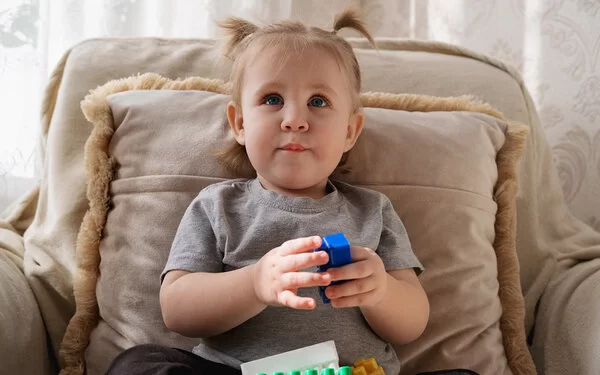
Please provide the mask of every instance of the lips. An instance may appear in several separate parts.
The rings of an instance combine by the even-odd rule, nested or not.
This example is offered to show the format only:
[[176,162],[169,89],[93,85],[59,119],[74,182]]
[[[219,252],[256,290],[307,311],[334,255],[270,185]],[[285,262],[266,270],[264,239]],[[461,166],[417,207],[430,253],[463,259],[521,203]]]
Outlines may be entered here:
[[302,145],[293,143],[289,143],[282,147],[281,149],[286,151],[299,152],[304,151],[305,149]]

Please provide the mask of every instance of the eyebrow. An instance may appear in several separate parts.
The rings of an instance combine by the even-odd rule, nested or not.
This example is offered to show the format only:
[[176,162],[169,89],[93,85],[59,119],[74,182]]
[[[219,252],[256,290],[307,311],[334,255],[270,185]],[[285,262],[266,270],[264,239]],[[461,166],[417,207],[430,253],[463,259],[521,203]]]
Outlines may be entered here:
[[321,91],[325,93],[325,94],[337,96],[339,95],[335,89],[329,85],[320,83],[321,84],[316,84],[311,86],[310,88],[313,90],[317,91]]
[[262,93],[270,91],[279,91],[283,86],[283,85],[277,82],[273,81],[268,81],[258,86],[258,88],[253,92],[256,93]]
[[[279,91],[284,86],[280,83],[273,81],[268,81],[263,84],[259,86],[257,90],[253,91],[256,93],[262,93],[267,92],[272,90],[275,91]],[[318,83],[310,86],[310,90],[321,92],[330,95],[339,96],[339,93],[329,85],[321,83]]]

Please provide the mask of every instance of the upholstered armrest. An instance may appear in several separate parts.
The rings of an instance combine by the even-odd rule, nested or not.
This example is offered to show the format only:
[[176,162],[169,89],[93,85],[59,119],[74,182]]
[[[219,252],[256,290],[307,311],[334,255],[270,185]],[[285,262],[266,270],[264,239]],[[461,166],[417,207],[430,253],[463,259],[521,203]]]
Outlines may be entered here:
[[571,261],[563,261],[553,276],[539,304],[534,331],[532,351],[538,365],[538,373],[547,375],[570,374],[600,374],[600,259],[593,259],[570,266]]
[[600,234],[571,215],[564,200],[559,178],[552,160],[552,154],[531,99],[524,90],[530,113],[530,134],[526,151],[521,164],[517,239],[520,261],[521,281],[527,308],[525,325],[533,341],[530,349],[539,374],[550,375],[575,374],[600,374]]
[[49,357],[46,333],[37,302],[23,272],[24,241],[22,235],[18,229],[19,223],[11,221],[11,217],[6,218],[0,218],[0,344],[0,354],[1,372],[8,374],[52,374],[56,372]]

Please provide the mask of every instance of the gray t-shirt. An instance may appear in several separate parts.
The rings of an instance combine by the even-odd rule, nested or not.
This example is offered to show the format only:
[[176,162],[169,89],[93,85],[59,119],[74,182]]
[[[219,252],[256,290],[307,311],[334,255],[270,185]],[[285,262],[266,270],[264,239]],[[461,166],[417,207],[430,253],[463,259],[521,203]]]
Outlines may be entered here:
[[[424,269],[412,251],[404,226],[387,197],[381,193],[335,181],[328,182],[329,193],[319,200],[283,196],[263,188],[257,179],[246,180],[238,179],[214,184],[202,190],[186,210],[175,237],[169,257],[161,278],[170,270],[183,270],[191,272],[224,272],[241,268],[256,262],[268,251],[291,239],[315,235],[324,236],[343,231],[351,245],[368,247],[376,251],[383,261],[387,270],[413,268],[418,274]],[[207,359],[239,368],[241,363],[330,340],[335,341],[341,365],[348,365],[361,358],[374,357],[388,374],[398,374],[400,363],[391,345],[379,338],[366,322],[359,308],[334,308],[322,302],[317,287],[300,289],[297,294],[314,298],[318,306],[313,310],[297,310],[285,307],[268,307],[253,318],[222,334],[202,340],[192,351]]]

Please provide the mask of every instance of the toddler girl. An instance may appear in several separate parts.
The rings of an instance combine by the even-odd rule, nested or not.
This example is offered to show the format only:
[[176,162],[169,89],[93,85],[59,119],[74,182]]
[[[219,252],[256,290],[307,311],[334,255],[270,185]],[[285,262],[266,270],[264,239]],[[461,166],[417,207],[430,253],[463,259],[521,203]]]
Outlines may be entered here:
[[[166,327],[176,332],[200,339],[191,352],[151,345],[138,346],[125,352],[113,362],[111,372],[176,373],[238,374],[241,363],[329,340],[335,340],[341,363],[347,365],[362,357],[374,357],[387,374],[397,374],[401,366],[392,345],[411,342],[420,336],[426,326],[429,310],[428,300],[416,275],[423,269],[412,250],[404,227],[386,195],[329,179],[335,169],[343,166],[344,155],[353,147],[363,128],[363,116],[359,99],[361,84],[360,70],[351,46],[336,33],[343,28],[354,28],[374,43],[354,8],[348,8],[336,17],[332,31],[306,26],[300,22],[284,21],[261,27],[237,18],[231,18],[222,25],[229,34],[224,53],[233,60],[230,83],[232,99],[227,108],[227,116],[236,142],[222,154],[223,163],[237,171],[252,171],[256,177],[222,182],[203,189],[186,210],[176,234],[166,266],[161,277],[160,303]],[[321,246],[321,236],[343,231],[351,245],[352,264],[322,272],[314,272],[318,266],[328,262],[327,252],[312,250]],[[328,286],[324,291],[331,302],[325,305],[319,296],[318,286]],[[346,281],[332,286],[332,281]]]

